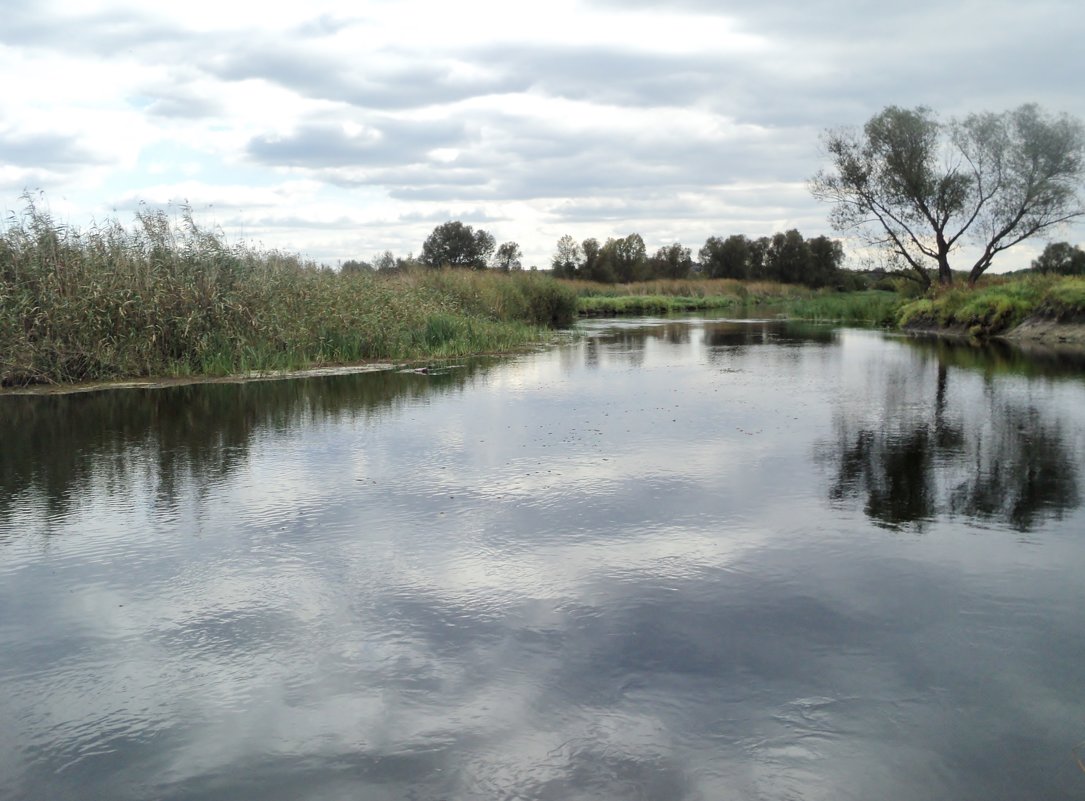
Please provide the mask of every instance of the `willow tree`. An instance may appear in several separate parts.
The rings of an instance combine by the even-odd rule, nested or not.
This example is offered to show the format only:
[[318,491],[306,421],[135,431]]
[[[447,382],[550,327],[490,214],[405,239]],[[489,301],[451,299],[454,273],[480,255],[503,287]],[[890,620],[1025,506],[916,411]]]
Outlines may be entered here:
[[856,232],[865,244],[886,248],[894,259],[903,262],[923,286],[929,286],[934,269],[943,285],[953,283],[950,256],[968,244],[975,258],[968,266],[970,283],[974,283],[999,253],[1028,238],[1085,214],[1079,190],[1085,175],[1085,130],[1080,122],[1065,115],[1049,115],[1030,103],[1008,112],[975,114],[943,124],[929,108],[904,109],[891,105],[870,119],[862,129],[828,130],[823,141],[832,166],[811,178],[810,187],[815,198],[835,204],[829,218],[835,230]]

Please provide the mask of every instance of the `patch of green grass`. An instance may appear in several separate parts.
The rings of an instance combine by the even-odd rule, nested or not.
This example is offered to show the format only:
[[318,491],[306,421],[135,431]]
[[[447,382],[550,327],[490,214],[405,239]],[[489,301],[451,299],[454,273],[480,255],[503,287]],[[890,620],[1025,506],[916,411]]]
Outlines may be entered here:
[[576,317],[577,307],[576,293],[570,286],[549,276],[517,271],[508,273],[485,271],[445,269],[441,270],[424,270],[396,277],[402,283],[453,300],[459,309],[467,314],[499,321],[520,321],[544,326],[561,327],[570,325]]
[[895,292],[875,290],[854,292],[825,293],[793,301],[786,306],[787,314],[791,317],[815,321],[834,322],[868,325],[888,326],[895,323],[901,303],[901,296]]
[[704,296],[700,297],[657,295],[626,295],[622,296],[588,296],[579,298],[579,311],[582,315],[597,316],[663,314],[687,311],[694,311],[733,308],[744,304],[743,298],[736,296]]
[[1038,312],[1042,316],[1063,320],[1085,321],[1085,278],[1075,276],[1056,279],[1047,289],[1041,301]]
[[1063,320],[1085,320],[1085,278],[1027,275],[1008,278],[996,277],[975,288],[963,286],[937,291],[931,296],[906,303],[899,311],[898,324],[904,327],[925,327],[957,330],[976,337],[986,337],[1006,332],[1030,317],[1037,316]]
[[686,311],[716,310],[764,304],[775,304],[811,296],[812,290],[801,286],[759,281],[740,281],[729,279],[693,279],[661,280],[629,284],[607,284],[576,280],[561,279],[561,283],[571,288],[579,298],[579,313],[588,316],[663,314]]

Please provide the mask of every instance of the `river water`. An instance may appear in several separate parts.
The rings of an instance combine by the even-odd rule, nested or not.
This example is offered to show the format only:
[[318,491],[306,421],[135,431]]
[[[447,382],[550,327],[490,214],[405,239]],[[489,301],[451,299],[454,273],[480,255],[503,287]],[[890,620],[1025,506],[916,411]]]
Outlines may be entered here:
[[841,329],[789,327],[777,322],[694,319],[591,322],[579,340],[550,350],[422,374],[390,373],[0,400],[0,799],[418,799],[826,799],[1082,799],[1085,779],[1073,750],[1085,737],[1085,362]]

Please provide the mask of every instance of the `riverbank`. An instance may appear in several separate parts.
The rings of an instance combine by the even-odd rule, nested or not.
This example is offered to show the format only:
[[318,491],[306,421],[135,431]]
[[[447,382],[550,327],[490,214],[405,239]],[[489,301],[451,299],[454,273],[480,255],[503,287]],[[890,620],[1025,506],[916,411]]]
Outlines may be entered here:
[[548,338],[550,329],[570,325],[576,314],[576,293],[545,275],[489,271],[415,270],[385,275],[366,271],[337,272],[288,254],[228,243],[219,232],[200,228],[187,214],[176,220],[161,212],[141,212],[133,229],[112,222],[84,231],[61,224],[32,205],[0,232],[0,386],[67,385],[139,379],[161,380],[272,374],[341,365],[457,358],[472,354],[516,351]]
[[237,380],[305,371],[349,369],[515,351],[548,340],[552,329],[570,325],[576,316],[650,315],[713,310],[740,315],[750,308],[769,307],[795,319],[877,326],[982,339],[996,337],[1056,344],[1085,343],[1085,278],[1049,276],[986,277],[979,288],[957,287],[914,300],[884,289],[834,293],[793,284],[725,279],[660,280],[622,286],[563,280],[532,272],[411,269],[403,272],[335,271],[292,255],[227,242],[218,231],[200,228],[187,213],[177,219],[155,211],[141,212],[133,229],[112,221],[84,232],[59,223],[32,205],[0,230],[0,387],[155,385],[170,381]]
[[1040,318],[1031,318],[1005,334],[1002,338],[1013,341],[1037,343],[1054,346],[1066,345],[1079,346],[1085,346],[1085,321],[1077,322],[1062,322]]
[[905,303],[900,307],[897,323],[903,330],[979,339],[1001,338],[1011,341],[1051,344],[1085,345],[1085,277],[1029,275],[1004,278],[995,275],[977,288],[959,287],[939,291],[934,295]]
[[1085,345],[1085,277],[1027,275],[1006,277],[990,275],[977,287],[936,288],[932,294],[921,298],[907,297],[895,291],[873,289],[847,292],[817,291],[797,285],[696,280],[668,281],[621,286],[571,282],[578,294],[580,316],[635,315],[717,310],[727,312],[769,304],[791,319],[874,326],[913,332],[982,340],[996,338],[1053,345]]
[[630,284],[606,284],[581,280],[563,280],[577,295],[579,316],[586,317],[671,314],[685,312],[740,309],[751,306],[778,305],[810,297],[815,291],[803,286],[765,281],[742,281],[731,279],[675,279],[649,281]]

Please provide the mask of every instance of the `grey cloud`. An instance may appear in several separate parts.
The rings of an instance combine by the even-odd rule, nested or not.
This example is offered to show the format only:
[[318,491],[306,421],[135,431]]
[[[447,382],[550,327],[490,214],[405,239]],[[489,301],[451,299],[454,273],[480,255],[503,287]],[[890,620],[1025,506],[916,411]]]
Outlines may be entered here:
[[317,18],[310,20],[295,28],[295,34],[308,38],[318,38],[335,35],[343,31],[361,24],[361,20],[353,18],[345,18],[323,13]]
[[[673,0],[667,4],[668,10],[715,16],[734,20],[739,29],[763,34],[800,33],[806,36],[848,37],[859,33],[882,32],[891,27],[905,25],[921,17],[937,15],[945,11],[945,3],[938,0],[919,0],[906,4],[889,4],[876,0],[811,0],[798,4],[790,0],[730,0],[725,4],[712,0]],[[658,0],[590,0],[597,7],[627,11],[660,9]]]
[[[562,219],[628,219],[653,212],[640,201],[652,197],[665,198],[683,190],[704,192],[706,184],[718,186],[743,181],[765,183],[803,181],[816,167],[817,130],[804,131],[799,144],[788,139],[795,131],[769,130],[759,132],[756,139],[721,139],[713,131],[699,135],[669,130],[664,119],[658,127],[628,135],[600,131],[571,133],[562,127],[508,113],[463,111],[441,123],[406,121],[385,117],[372,121],[373,133],[348,134],[338,122],[316,117],[285,137],[262,136],[249,141],[249,157],[261,163],[307,168],[318,178],[343,187],[364,185],[384,187],[393,199],[444,203],[630,195],[635,206],[604,208],[588,203],[559,212]],[[427,152],[441,147],[458,149],[458,158],[449,162],[432,161]],[[652,217],[667,218],[666,212]]]
[[[431,180],[395,183],[400,176],[389,174],[392,197],[414,200],[475,199],[521,199],[547,197],[580,198],[599,193],[631,192],[638,198],[663,190],[672,191],[751,180],[765,182],[802,180],[812,169],[808,159],[817,143],[812,135],[808,148],[787,147],[775,136],[761,143],[690,141],[680,135],[616,143],[611,136],[567,137],[554,133],[562,148],[546,159],[526,157],[519,151],[514,129],[510,131],[510,142],[502,149],[481,154],[469,153],[459,163],[476,168],[480,180],[472,186],[453,186]],[[507,123],[530,128],[529,122]]]
[[220,103],[209,98],[199,96],[186,90],[163,90],[152,95],[152,100],[146,108],[148,114],[165,118],[198,119],[213,117],[221,113],[223,109]]
[[[673,76],[678,99],[692,95],[741,120],[781,126],[796,124],[825,126],[862,121],[887,104],[927,104],[951,114],[980,108],[1001,109],[1032,100],[1062,110],[1082,110],[1077,76],[1085,67],[1085,53],[1079,45],[1082,33],[1079,4],[1066,0],[1052,0],[1029,6],[995,0],[979,9],[965,5],[950,6],[930,0],[904,5],[887,5],[868,0],[817,0],[799,5],[785,0],[742,0],[721,4],[712,0],[677,0],[667,9],[719,16],[733,20],[737,30],[763,37],[768,45],[766,53],[727,61],[724,57],[693,58],[686,87],[701,87],[694,93],[681,90],[687,76],[678,63],[655,62],[666,74],[661,79],[642,79],[635,70],[625,88],[649,103]],[[596,0],[596,6],[627,11],[658,9],[660,4],[646,0]],[[610,81],[623,78],[603,68]],[[586,71],[581,80],[590,83],[592,71]],[[1058,53],[1057,67],[1050,54]]]
[[436,123],[406,123],[399,121],[385,121],[369,132],[356,135],[348,134],[341,126],[323,122],[307,123],[288,136],[278,137],[267,135],[254,138],[249,142],[247,150],[250,157],[265,164],[318,168],[373,166],[411,163],[423,158],[428,150],[456,145],[463,136],[461,126],[454,122]]
[[437,165],[409,165],[404,167],[395,167],[367,170],[357,175],[352,171],[330,170],[320,173],[321,178],[336,186],[351,187],[376,185],[394,188],[407,187],[434,191],[433,198],[441,200],[455,199],[462,196],[461,187],[475,188],[488,185],[490,178],[483,170],[453,168]]
[[320,220],[305,218],[295,215],[290,216],[266,216],[253,219],[248,219],[239,217],[227,220],[225,224],[232,227],[247,228],[255,227],[277,229],[286,228],[290,229],[294,228],[312,230],[336,231],[353,230],[360,227],[359,223],[346,217],[341,217],[334,220]]
[[39,169],[66,168],[101,163],[100,159],[81,145],[75,136],[63,134],[44,133],[26,135],[0,134],[0,164]]
[[[513,84],[525,84],[548,95],[599,104],[659,110],[658,128],[667,128],[667,108],[706,108],[742,122],[774,126],[822,124],[826,117],[838,119],[837,108],[855,106],[854,95],[896,96],[878,86],[848,88],[855,79],[888,81],[886,74],[855,67],[853,76],[847,68],[825,72],[818,70],[784,69],[768,55],[756,57],[722,51],[713,54],[671,55],[645,53],[634,49],[542,46],[522,48],[486,48],[472,53],[470,57],[488,64],[500,64]],[[861,108],[871,104],[859,101]]]
[[166,43],[181,44],[193,38],[193,34],[179,30],[147,15],[130,12],[110,11],[87,14],[61,16],[51,12],[43,5],[11,2],[1,5],[4,22],[0,27],[0,42],[17,47],[33,47],[54,48],[66,52],[89,53],[105,58],[133,49],[148,50]]
[[[14,175],[5,177],[0,172],[0,189],[12,196],[29,191],[38,191],[51,192],[54,188],[63,186],[56,174],[41,170],[30,170],[26,171],[20,171]],[[12,210],[8,208],[0,208],[0,212],[8,213]]]
[[138,52],[148,64],[191,64],[210,76],[229,81],[261,79],[311,98],[331,100],[366,108],[400,109],[453,102],[478,95],[524,89],[502,78],[477,77],[469,79],[451,77],[448,67],[432,56],[424,60],[408,50],[399,53],[404,66],[360,66],[329,55],[311,41],[354,27],[363,28],[364,20],[317,17],[294,31],[295,38],[252,34],[243,31],[193,32],[164,23],[149,15],[126,12],[108,12],[60,17],[27,5],[12,4],[0,29],[0,42],[19,47],[39,47],[111,58],[120,53]]
[[598,201],[594,199],[563,201],[553,207],[551,211],[559,220],[572,222],[607,221],[621,221],[642,218],[659,219],[692,219],[709,217],[713,213],[700,204],[673,198],[672,194],[654,193],[647,196],[631,199],[606,198]]
[[473,58],[490,65],[496,64],[509,73],[512,84],[525,84],[553,95],[602,103],[639,106],[687,106],[712,93],[718,85],[720,75],[741,67],[741,62],[723,53],[711,56],[673,56],[648,53],[631,48],[538,46],[485,48],[470,54]]
[[338,101],[365,108],[402,109],[453,102],[482,94],[512,91],[524,88],[503,79],[478,78],[468,81],[452,81],[444,65],[435,62],[415,63],[410,66],[362,70],[321,54],[316,50],[276,43],[274,47],[249,48],[206,60],[202,68],[220,78],[229,80],[264,79],[310,97]]
[[469,208],[456,211],[449,209],[427,212],[417,212],[405,214],[399,217],[399,223],[442,223],[449,220],[459,219],[468,221],[474,225],[482,223],[504,222],[510,219],[504,215],[493,215],[476,208]]

